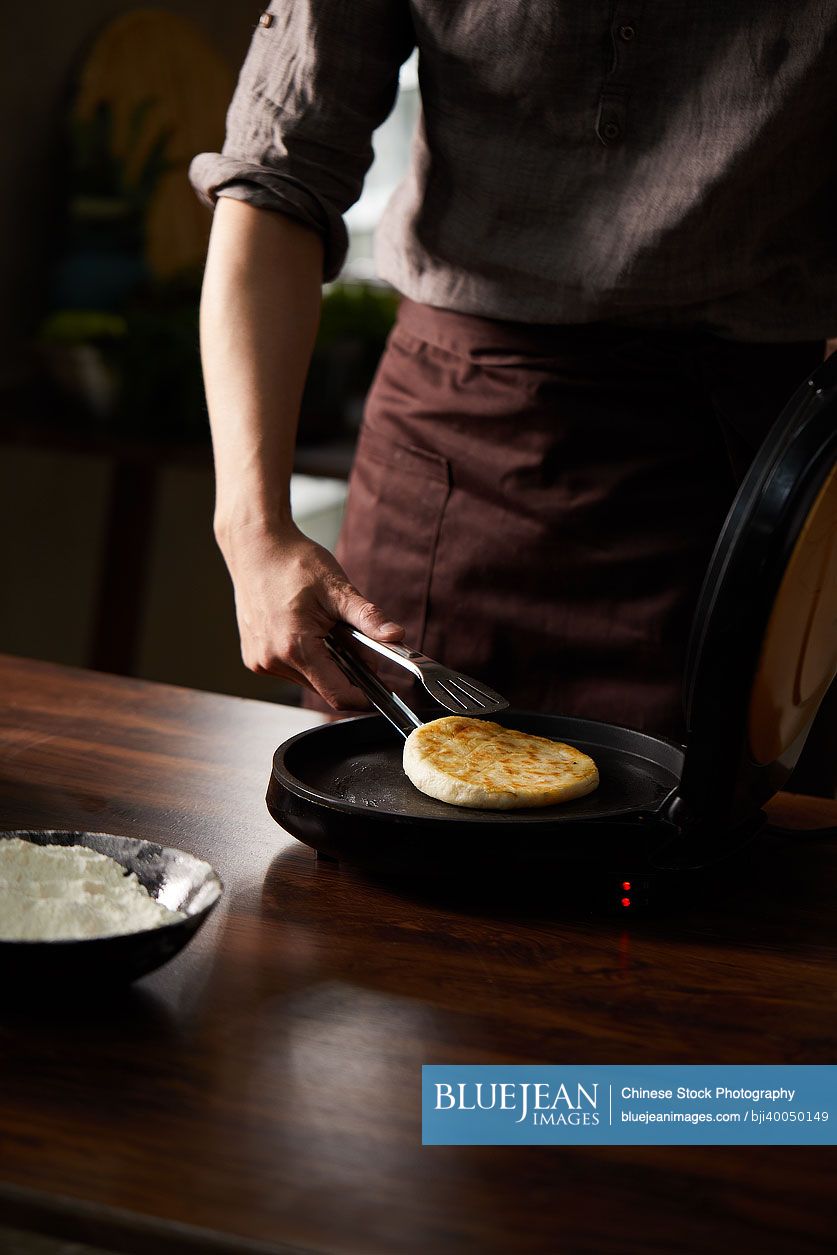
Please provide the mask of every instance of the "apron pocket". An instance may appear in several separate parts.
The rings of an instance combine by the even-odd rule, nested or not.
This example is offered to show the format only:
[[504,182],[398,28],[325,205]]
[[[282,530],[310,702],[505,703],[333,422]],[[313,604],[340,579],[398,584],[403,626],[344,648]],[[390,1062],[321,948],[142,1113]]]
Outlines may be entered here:
[[[427,617],[430,588],[441,523],[450,490],[449,462],[439,454],[404,443],[366,425],[361,430],[349,486],[347,506],[336,556],[354,585],[392,619],[407,628],[407,644],[422,650]],[[401,670],[399,676],[400,688],[407,673]]]

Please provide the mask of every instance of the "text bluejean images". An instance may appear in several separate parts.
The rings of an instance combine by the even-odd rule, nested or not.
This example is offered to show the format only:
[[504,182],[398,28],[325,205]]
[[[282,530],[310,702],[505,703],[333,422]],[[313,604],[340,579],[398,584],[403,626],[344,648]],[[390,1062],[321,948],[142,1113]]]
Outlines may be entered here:
[[542,1066],[426,1065],[422,1070],[422,1138],[424,1145],[489,1144],[502,1145],[713,1144],[718,1145],[833,1144],[837,1138],[837,1065],[546,1065]]

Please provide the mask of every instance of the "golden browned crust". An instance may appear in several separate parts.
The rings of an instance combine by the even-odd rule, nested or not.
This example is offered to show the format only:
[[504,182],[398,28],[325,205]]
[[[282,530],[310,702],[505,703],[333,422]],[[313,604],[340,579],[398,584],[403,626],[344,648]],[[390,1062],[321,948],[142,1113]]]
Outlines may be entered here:
[[550,739],[516,731],[488,721],[458,716],[450,716],[429,722],[412,732],[405,743],[403,761],[405,772],[415,787],[430,796],[450,804],[485,809],[509,809],[550,805],[592,792],[599,783],[598,771],[592,758],[571,746]]

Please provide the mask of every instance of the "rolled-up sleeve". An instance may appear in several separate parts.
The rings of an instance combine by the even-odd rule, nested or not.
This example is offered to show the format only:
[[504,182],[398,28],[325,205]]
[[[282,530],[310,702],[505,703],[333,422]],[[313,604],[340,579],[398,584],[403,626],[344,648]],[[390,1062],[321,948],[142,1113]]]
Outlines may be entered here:
[[340,271],[349,243],[342,215],[358,198],[372,158],[371,135],[391,111],[397,94],[399,68],[414,47],[414,37],[408,0],[272,0],[255,30],[227,116],[226,139],[221,153],[200,153],[191,163],[189,177],[198,195],[211,207],[222,194],[284,213],[321,233],[325,246],[324,279],[331,279]]

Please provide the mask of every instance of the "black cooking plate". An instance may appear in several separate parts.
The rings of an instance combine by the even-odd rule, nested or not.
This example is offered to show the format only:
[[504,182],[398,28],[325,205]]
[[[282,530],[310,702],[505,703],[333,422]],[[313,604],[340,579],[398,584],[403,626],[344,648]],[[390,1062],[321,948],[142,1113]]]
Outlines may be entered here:
[[[613,725],[567,717],[511,711],[497,718],[503,725],[572,744],[592,756],[600,769],[600,785],[592,794],[555,806],[509,811],[487,811],[448,805],[418,792],[406,777],[402,765],[403,741],[383,717],[369,716],[336,722],[299,734],[276,750],[267,800],[272,815],[294,836],[333,857],[380,866],[413,866],[425,860],[487,859],[507,854],[512,842],[516,859],[551,861],[557,840],[563,842],[562,859],[568,856],[566,846],[580,836],[575,855],[582,861],[590,857],[582,834],[592,835],[592,825],[605,824],[623,851],[628,831],[645,845],[645,818],[657,815],[679,780],[683,759],[682,748],[666,740]],[[597,829],[596,858],[605,851],[601,830]]]

